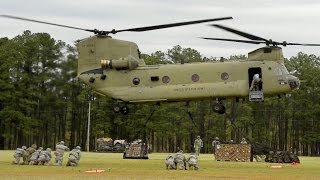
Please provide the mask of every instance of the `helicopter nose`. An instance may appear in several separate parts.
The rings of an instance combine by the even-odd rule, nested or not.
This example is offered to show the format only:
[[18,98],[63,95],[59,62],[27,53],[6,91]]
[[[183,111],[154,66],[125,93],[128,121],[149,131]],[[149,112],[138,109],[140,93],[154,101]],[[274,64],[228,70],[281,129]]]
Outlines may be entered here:
[[288,77],[288,81],[289,85],[292,90],[297,89],[299,89],[300,85],[300,81],[297,77],[290,75]]

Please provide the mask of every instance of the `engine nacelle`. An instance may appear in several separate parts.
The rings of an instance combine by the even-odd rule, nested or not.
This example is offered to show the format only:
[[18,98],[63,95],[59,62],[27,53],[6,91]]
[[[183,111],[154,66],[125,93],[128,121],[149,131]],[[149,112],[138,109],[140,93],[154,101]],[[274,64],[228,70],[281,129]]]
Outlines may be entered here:
[[110,69],[125,70],[129,69],[130,70],[137,68],[139,65],[139,61],[132,56],[127,56],[129,57],[122,58],[115,60],[110,60],[102,59],[101,62],[101,68],[104,69]]

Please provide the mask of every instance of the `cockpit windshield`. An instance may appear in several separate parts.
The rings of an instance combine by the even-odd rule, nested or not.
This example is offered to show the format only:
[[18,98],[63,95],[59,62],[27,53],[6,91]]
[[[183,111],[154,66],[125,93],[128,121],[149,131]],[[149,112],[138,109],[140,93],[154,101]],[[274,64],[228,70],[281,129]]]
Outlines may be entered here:
[[275,68],[275,73],[277,77],[279,82],[282,83],[287,82],[287,75],[289,75],[289,73],[287,69],[283,63],[278,63]]

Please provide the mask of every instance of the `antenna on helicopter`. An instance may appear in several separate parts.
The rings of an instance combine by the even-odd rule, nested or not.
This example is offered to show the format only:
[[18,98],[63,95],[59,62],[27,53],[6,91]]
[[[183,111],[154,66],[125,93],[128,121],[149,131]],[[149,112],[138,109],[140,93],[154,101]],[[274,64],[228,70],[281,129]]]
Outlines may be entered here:
[[91,32],[98,35],[102,35],[115,34],[119,32],[126,32],[124,31],[133,32],[141,32],[154,30],[161,29],[169,28],[173,27],[189,25],[194,24],[209,22],[224,20],[233,19],[232,17],[225,17],[209,19],[198,20],[194,21],[190,21],[175,23],[158,25],[141,27],[133,28],[118,30],[112,29],[111,31],[107,31],[95,29],[88,29],[71,26],[58,24],[54,23],[25,18],[15,16],[7,15],[0,15],[0,17],[1,17],[20,20],[38,23],[56,26],[73,29]]
[[296,43],[291,43],[284,41],[282,42],[274,41],[271,39],[268,40],[264,38],[257,36],[241,31],[221,25],[213,24],[209,26],[211,26],[216,27],[221,29],[238,35],[246,38],[251,40],[228,39],[220,38],[214,38],[200,37],[203,39],[210,40],[227,41],[244,43],[255,44],[265,44],[268,46],[283,46],[292,45],[311,46],[320,46],[320,44],[314,44]]

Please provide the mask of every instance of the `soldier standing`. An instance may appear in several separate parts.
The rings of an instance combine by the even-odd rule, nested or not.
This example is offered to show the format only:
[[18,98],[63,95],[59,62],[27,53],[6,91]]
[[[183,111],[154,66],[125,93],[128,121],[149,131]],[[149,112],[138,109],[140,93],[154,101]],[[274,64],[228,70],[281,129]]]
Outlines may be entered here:
[[81,148],[82,147],[78,146],[76,148],[72,150],[69,154],[68,162],[67,162],[66,166],[78,166],[81,156]]
[[194,142],[194,147],[196,155],[197,156],[199,156],[200,151],[203,146],[203,143],[201,139],[200,140],[200,136],[197,136],[197,137]]
[[215,155],[216,150],[220,148],[220,141],[218,137],[214,137],[216,138],[212,141],[213,153]]
[[13,156],[15,159],[16,160],[12,162],[15,164],[19,164],[20,162],[21,157],[22,159],[24,152],[25,154],[26,146],[22,146],[21,148],[17,148]]
[[30,159],[32,155],[36,150],[37,146],[36,144],[32,144],[32,146],[26,149],[25,153],[23,155],[23,164],[27,164],[28,165],[30,161]]
[[62,141],[56,145],[56,151],[55,153],[56,157],[55,161],[56,165],[57,165],[61,166],[63,162],[63,156],[65,151],[69,151],[69,148],[68,147],[64,145],[64,141]]

